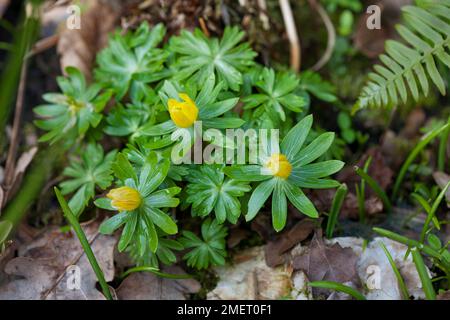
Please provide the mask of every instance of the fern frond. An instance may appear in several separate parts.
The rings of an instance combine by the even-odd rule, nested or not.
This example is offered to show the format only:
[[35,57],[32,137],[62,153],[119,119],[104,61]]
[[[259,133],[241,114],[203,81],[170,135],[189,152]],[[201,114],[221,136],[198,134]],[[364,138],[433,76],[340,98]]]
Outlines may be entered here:
[[356,109],[368,107],[394,106],[401,102],[406,103],[409,94],[417,101],[421,94],[427,95],[430,89],[429,78],[439,90],[442,95],[446,94],[445,84],[435,63],[440,61],[450,68],[450,0],[442,0],[435,2],[425,0],[421,7],[409,6],[402,8],[405,25],[396,26],[398,32],[405,41],[405,45],[399,41],[387,40],[385,46],[385,53],[380,56],[382,64],[374,66],[374,71],[368,75],[369,81],[363,89],[356,105]]

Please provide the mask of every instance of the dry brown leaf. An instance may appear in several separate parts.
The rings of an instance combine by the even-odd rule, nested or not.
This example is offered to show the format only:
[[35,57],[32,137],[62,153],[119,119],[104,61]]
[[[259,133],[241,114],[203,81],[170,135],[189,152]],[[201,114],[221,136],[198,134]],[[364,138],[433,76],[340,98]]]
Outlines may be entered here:
[[[8,282],[0,287],[0,299],[31,299],[35,300],[42,299],[62,300],[73,299],[79,299],[100,300],[105,298],[96,288],[97,279],[93,270],[86,257],[78,239],[73,232],[63,233],[57,228],[51,228],[33,241],[19,247],[19,257],[12,259],[6,264],[4,271],[8,276]],[[98,233],[99,222],[93,222],[82,226],[99,264],[103,271],[106,281],[112,281],[114,276],[113,252],[116,241],[115,237],[102,235]],[[80,289],[71,289],[68,283],[72,269],[80,269]]]
[[312,233],[314,229],[318,222],[310,219],[304,219],[299,222],[291,229],[280,234],[278,238],[274,241],[270,241],[265,247],[265,261],[269,267],[274,267],[278,265],[284,264],[286,261],[286,257],[285,253],[299,243],[304,240]]
[[[121,284],[117,290],[117,295],[120,300],[186,300],[188,294],[197,293],[201,287],[200,283],[194,279],[185,279],[177,280],[162,278],[148,272],[137,272],[129,275]],[[175,267],[164,268],[164,272],[172,274],[186,274],[180,267]]]
[[324,280],[329,281],[333,281],[342,283],[351,282],[355,284],[359,283],[358,275],[356,267],[357,257],[353,250],[349,248],[343,248],[337,243],[330,246],[325,244],[321,234],[321,232],[316,232],[307,250],[294,258],[292,264],[294,269],[304,271],[310,281],[320,281]]
[[291,269],[284,267],[271,268],[266,265],[264,255],[263,247],[254,247],[241,252],[233,258],[233,264],[222,267],[214,268],[220,279],[215,289],[208,293],[207,298],[211,300],[248,300],[271,299],[279,299],[288,295],[291,291],[292,286],[291,277]]
[[78,67],[89,81],[92,77],[92,69],[94,65],[97,52],[107,44],[108,38],[108,34],[114,30],[119,14],[117,10],[108,1],[96,0],[81,0],[80,5],[85,7],[84,11],[81,15],[81,28],[72,30],[65,27],[61,32],[57,50],[60,57],[60,63],[62,71],[69,66]]

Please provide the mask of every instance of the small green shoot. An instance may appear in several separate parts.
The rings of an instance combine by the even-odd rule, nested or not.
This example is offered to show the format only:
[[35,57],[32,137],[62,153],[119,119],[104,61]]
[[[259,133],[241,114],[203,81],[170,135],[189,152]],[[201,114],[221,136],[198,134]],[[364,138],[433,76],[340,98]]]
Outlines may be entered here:
[[406,286],[404,280],[399,271],[395,263],[395,262],[390,253],[383,242],[379,243],[385,253],[388,260],[397,279],[402,295],[404,299],[409,299],[410,295]]
[[394,200],[397,198],[400,186],[405,176],[408,169],[418,155],[431,141],[438,136],[450,126],[448,123],[447,124],[433,130],[427,134],[423,136],[421,140],[411,152],[406,160],[402,166],[398,175],[395,182],[393,189],[392,198],[390,199]]
[[[366,180],[362,179],[361,180],[359,188],[357,184],[356,183],[355,187],[358,204],[359,220],[363,223],[365,223],[366,219],[365,204],[365,181]],[[366,160],[364,164],[363,171],[367,173],[372,160],[372,156],[369,156],[367,160]]]
[[330,239],[333,235],[335,226],[342,206],[346,195],[348,191],[347,185],[345,184],[341,184],[343,185],[339,186],[334,197],[331,208],[327,223],[326,230],[326,237]]
[[430,278],[422,257],[420,253],[417,249],[418,248],[412,248],[411,251],[414,263],[415,263],[420,279],[422,283],[423,290],[425,294],[427,300],[436,300],[436,294],[433,287],[432,282]]
[[423,243],[425,239],[426,234],[428,231],[428,226],[435,216],[435,214],[439,206],[439,205],[444,197],[447,190],[450,186],[450,180],[445,187],[444,187],[435,200],[432,206],[430,211],[429,211],[425,222],[420,236],[420,242]]
[[389,212],[392,210],[392,206],[390,201],[383,189],[380,187],[378,183],[363,170],[356,166],[355,165],[355,170],[356,172],[361,178],[362,179],[368,183],[368,184],[377,195],[382,201],[387,211]]

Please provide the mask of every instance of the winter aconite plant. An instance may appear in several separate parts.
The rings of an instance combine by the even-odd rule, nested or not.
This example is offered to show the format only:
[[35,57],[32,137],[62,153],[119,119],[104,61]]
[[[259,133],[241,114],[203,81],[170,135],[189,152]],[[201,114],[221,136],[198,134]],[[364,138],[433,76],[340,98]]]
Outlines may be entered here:
[[[307,115],[313,97],[330,102],[335,98],[329,84],[314,73],[296,74],[260,66],[249,43],[243,42],[245,34],[236,27],[226,27],[221,38],[205,36],[199,29],[194,32],[184,31],[178,36],[167,37],[163,25],[150,26],[145,22],[134,31],[118,32],[111,36],[108,46],[98,54],[93,83],[87,84],[83,75],[74,68],[66,69],[67,76],[57,79],[62,93],[48,94],[43,97],[49,104],[35,108],[38,126],[46,132],[40,140],[55,142],[62,140],[64,146],[75,151],[76,157],[71,157],[60,185],[63,194],[70,197],[69,206],[80,220],[101,209],[109,216],[99,227],[102,234],[120,233],[118,249],[129,253],[138,265],[157,268],[175,263],[178,258],[185,259],[188,266],[203,269],[213,265],[223,265],[227,256],[226,239],[229,225],[251,220],[258,214],[271,213],[275,231],[282,231],[287,221],[288,201],[302,213],[315,219],[321,215],[308,198],[309,189],[338,187],[338,183],[328,177],[342,168],[343,162],[331,159],[334,133],[320,133],[320,126],[313,127],[313,117]],[[279,139],[262,139],[266,132],[274,133]],[[253,161],[253,150],[257,155]]]

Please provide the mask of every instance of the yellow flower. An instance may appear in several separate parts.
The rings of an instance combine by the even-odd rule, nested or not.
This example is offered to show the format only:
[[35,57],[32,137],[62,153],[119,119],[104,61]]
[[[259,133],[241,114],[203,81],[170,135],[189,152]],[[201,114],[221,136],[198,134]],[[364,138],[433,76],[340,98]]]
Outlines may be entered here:
[[126,186],[110,190],[106,196],[112,200],[111,203],[112,207],[120,211],[131,211],[137,208],[141,205],[142,200],[140,194],[136,189]]
[[175,99],[168,99],[168,107],[171,119],[178,127],[185,128],[190,128],[197,119],[198,115],[198,109],[193,100],[186,94],[180,92],[179,96],[183,101],[182,103]]
[[287,179],[290,175],[292,170],[292,166],[287,159],[285,155],[276,153],[277,154],[272,154],[268,161],[266,162],[265,167],[271,171],[272,175],[285,179]]

